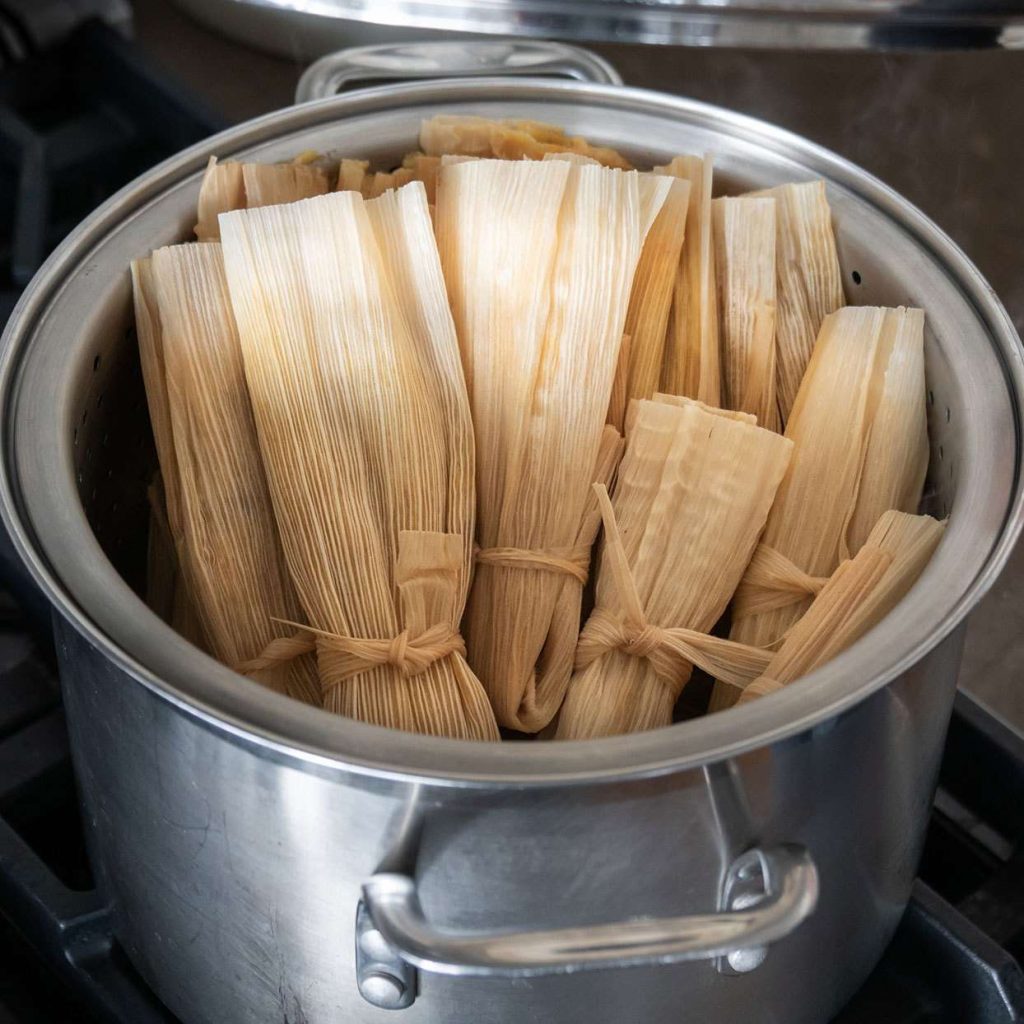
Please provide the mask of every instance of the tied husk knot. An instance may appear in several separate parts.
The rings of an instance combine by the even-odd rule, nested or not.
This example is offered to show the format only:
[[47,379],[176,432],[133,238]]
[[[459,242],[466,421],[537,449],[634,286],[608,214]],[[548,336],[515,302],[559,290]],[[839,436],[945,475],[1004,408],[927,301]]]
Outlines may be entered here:
[[567,575],[577,580],[581,586],[585,586],[589,577],[590,555],[590,544],[581,544],[570,548],[536,549],[527,549],[511,547],[501,547],[481,548],[476,551],[476,563],[516,569],[546,572]]
[[659,680],[667,686],[675,699],[688,679],[692,665],[719,677],[735,680],[735,685],[743,686],[764,672],[773,657],[771,652],[683,627],[665,628],[648,622],[634,581],[607,488],[601,484],[594,484],[594,491],[598,502],[605,534],[605,566],[625,613],[621,617],[599,607],[592,613],[580,635],[574,668],[579,671],[609,652],[617,649],[630,656],[646,659]]
[[802,602],[807,597],[817,595],[828,581],[828,577],[814,576],[804,571],[785,555],[769,545],[761,543],[757,548],[733,600],[733,622],[745,617]]
[[349,637],[288,622],[298,629],[295,635],[272,640],[258,657],[238,666],[236,670],[245,674],[275,666],[316,650],[325,691],[359,675],[384,665],[393,666],[403,677],[413,677],[422,673],[434,663],[453,654],[465,657],[465,644],[460,634],[448,624],[440,623],[414,635],[406,628],[391,639]]

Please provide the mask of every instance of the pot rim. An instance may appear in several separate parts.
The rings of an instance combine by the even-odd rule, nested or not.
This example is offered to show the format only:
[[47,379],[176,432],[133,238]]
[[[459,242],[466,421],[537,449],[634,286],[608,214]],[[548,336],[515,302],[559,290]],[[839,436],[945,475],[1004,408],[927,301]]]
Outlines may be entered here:
[[[434,81],[381,86],[271,113],[215,135],[167,160],[126,186],[78,226],[51,255],[20,298],[4,332],[0,357],[0,428],[3,432],[0,514],[21,560],[56,609],[102,654],[140,683],[200,722],[280,761],[385,778],[464,786],[563,785],[652,776],[699,766],[794,737],[862,701],[924,657],[955,629],[994,582],[1024,525],[1024,490],[1021,485],[1020,411],[1024,406],[1024,357],[1013,323],[984,278],[954,242],[921,212],[880,181],[833,152],[761,120],[711,105],[648,90],[526,78]],[[931,628],[916,635],[902,628],[900,606],[863,639],[828,664],[770,697],[718,714],[631,736],[561,743],[478,743],[405,733],[331,715],[256,686],[239,686],[237,675],[183,640],[133,595],[140,624],[174,655],[174,671],[162,679],[109,636],[81,606],[49,562],[24,513],[15,455],[18,386],[29,342],[43,313],[58,296],[64,277],[125,217],[189,175],[197,173],[212,153],[226,158],[287,132],[378,111],[456,101],[507,100],[516,98],[574,100],[692,121],[710,118],[739,137],[775,151],[781,147],[895,221],[949,271],[990,336],[1004,373],[1014,412],[1015,450],[1011,499],[981,569]],[[96,545],[83,544],[83,559],[102,558],[106,575],[116,572]],[[92,537],[76,492],[73,496],[77,518]],[[912,593],[928,601],[930,588],[918,586]]]

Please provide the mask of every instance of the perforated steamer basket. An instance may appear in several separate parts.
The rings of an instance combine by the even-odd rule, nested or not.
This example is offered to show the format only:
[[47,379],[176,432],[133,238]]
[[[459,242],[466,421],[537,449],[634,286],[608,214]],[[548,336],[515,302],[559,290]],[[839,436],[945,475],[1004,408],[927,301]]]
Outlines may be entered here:
[[[767,124],[687,100],[609,85],[483,78],[385,86],[274,113],[230,130],[167,161],[118,194],[68,237],[31,284],[7,326],[0,369],[3,447],[0,505],[19,554],[53,603],[66,704],[94,866],[114,906],[118,939],[161,998],[186,1024],[261,1020],[379,1021],[390,1004],[417,1021],[675,1021],[684,1007],[690,1019],[824,1022],[864,978],[894,929],[909,894],[955,686],[964,618],[1003,566],[1021,527],[1021,349],[1011,322],[976,268],[933,223],[881,183],[830,152]],[[920,305],[927,313],[928,414],[932,449],[926,510],[950,519],[945,538],[917,586],[887,619],[841,657],[775,696],[723,714],[636,736],[586,742],[486,745],[402,734],[331,716],[250,685],[176,636],[141,601],[148,510],[144,491],[155,467],[132,325],[128,261],[190,234],[201,173],[209,155],[272,161],[310,149],[369,158],[384,167],[414,147],[421,117],[445,112],[545,120],[623,151],[642,168],[681,152],[715,151],[718,190],[733,191],[819,177],[827,182],[848,298],[853,304]],[[356,908],[367,880],[370,911],[357,928],[381,928],[390,961],[371,963],[356,939]],[[737,878],[757,888],[746,916],[734,913]],[[537,931],[572,926],[574,943],[543,943]],[[479,937],[501,931],[516,950]],[[741,954],[772,942],[769,956]],[[374,878],[388,891],[374,902]]]

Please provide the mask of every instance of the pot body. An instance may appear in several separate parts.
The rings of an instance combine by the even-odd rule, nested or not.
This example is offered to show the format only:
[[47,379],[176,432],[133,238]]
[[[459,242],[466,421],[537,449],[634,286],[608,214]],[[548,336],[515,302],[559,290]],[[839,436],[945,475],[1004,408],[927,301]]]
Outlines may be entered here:
[[[622,1024],[627,1021],[673,1024],[685,1020],[769,1024],[825,1024],[862,983],[885,948],[910,895],[955,687],[962,629],[890,685],[836,718],[792,738],[716,764],[644,780],[566,787],[461,789],[378,779],[287,764],[188,715],[120,670],[64,622],[58,630],[65,698],[92,857],[101,885],[113,899],[117,937],[146,980],[185,1024],[266,1024],[271,1021],[367,1024],[397,1019],[434,1024]],[[746,848],[779,840],[807,847],[821,875],[818,908],[793,934],[773,945],[764,963],[748,975],[723,974],[712,961],[520,979],[448,977],[420,972],[417,1000],[398,1014],[368,1005],[356,988],[354,928],[361,884],[385,862],[408,864],[431,922],[460,929],[532,929],[713,910],[727,865]]]
[[[355,942],[360,886],[381,869],[414,877],[425,917],[436,927],[466,930],[532,930],[717,912],[725,878],[738,853],[779,843],[804,846],[817,866],[821,894],[815,914],[772,946],[760,967],[738,976],[712,960],[536,977],[463,977],[420,971],[405,1018],[427,1024],[722,1021],[749,1024],[824,1024],[864,980],[893,931],[910,892],[954,693],[964,617],[1003,564],[1021,524],[1020,444],[1024,365],[1012,325],[972,266],[930,222],[869,176],[806,141],[725,111],[650,93],[539,80],[484,80],[376,89],[276,113],[231,131],[153,170],[101,209],[54,254],[11,318],[0,363],[0,506],[19,553],[62,614],[56,628],[70,732],[97,878],[114,905],[117,936],[135,965],[183,1024],[382,1022],[395,1019],[360,993]],[[819,176],[828,182],[841,261],[853,302],[925,307],[931,465],[927,509],[950,519],[943,542],[916,588],[872,633],[823,669],[764,701],[643,735],[582,743],[470,744],[390,732],[324,714],[243,682],[180,639],[139,601],[153,453],[137,425],[144,415],[131,317],[128,260],[188,236],[200,177],[209,154],[274,161],[311,148],[392,163],[414,147],[421,117],[441,112],[549,120],[627,152],[640,166],[664,162],[677,152],[716,151],[716,179],[730,192]]]

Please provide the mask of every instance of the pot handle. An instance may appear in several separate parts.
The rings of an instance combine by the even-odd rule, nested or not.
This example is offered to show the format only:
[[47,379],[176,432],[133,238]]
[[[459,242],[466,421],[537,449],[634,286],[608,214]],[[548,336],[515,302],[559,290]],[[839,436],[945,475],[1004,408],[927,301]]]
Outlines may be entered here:
[[[720,959],[719,969],[726,973],[745,973],[759,966],[766,954],[765,946],[790,934],[813,912],[818,896],[818,873],[809,853],[799,846],[783,845],[750,850],[732,863],[722,887],[721,912],[668,918],[636,918],[613,923],[540,931],[459,932],[432,926],[425,917],[411,876],[389,872],[376,873],[363,885],[364,913],[357,951],[378,950],[367,970],[376,984],[366,996],[373,1001],[374,989],[386,989],[388,953],[399,962],[445,975],[519,977],[567,973],[590,969],[666,964],[684,961]],[[392,979],[396,985],[389,991],[409,993],[412,987],[399,968]]]
[[622,79],[616,70],[600,56],[583,48],[551,41],[481,40],[449,41],[441,40],[349,48],[322,57],[307,68],[301,77],[296,90],[296,104],[335,96],[346,83],[354,81],[521,75],[549,77],[565,76],[597,84],[622,85]]

